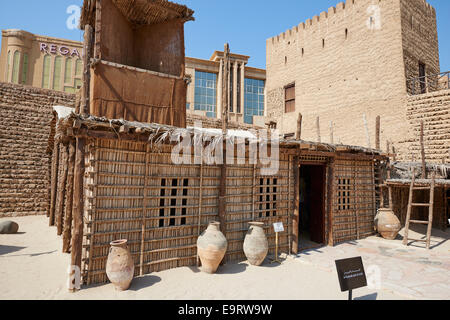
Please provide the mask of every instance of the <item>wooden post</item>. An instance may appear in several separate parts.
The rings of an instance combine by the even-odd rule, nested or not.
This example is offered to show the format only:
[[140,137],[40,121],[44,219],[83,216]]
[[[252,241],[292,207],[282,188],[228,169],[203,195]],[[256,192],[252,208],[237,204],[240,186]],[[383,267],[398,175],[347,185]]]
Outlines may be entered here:
[[327,186],[327,200],[328,222],[328,243],[329,247],[334,245],[333,234],[333,217],[334,213],[333,211],[334,191],[334,187],[335,183],[334,182],[335,160],[334,158],[330,158],[329,165],[328,164],[329,171],[328,169]]
[[421,178],[423,179],[427,179],[426,164],[426,160],[424,144],[424,121],[422,120],[420,124],[420,146],[421,150],[422,166],[422,174]]
[[148,195],[147,194],[147,190],[149,177],[149,169],[148,171],[149,163],[150,149],[148,144],[146,145],[145,158],[145,170],[144,168],[145,174],[144,180],[143,195],[143,200],[141,220],[141,232],[140,255],[140,276],[143,276],[144,272],[143,273],[144,263],[144,255],[146,222],[146,212]]
[[59,143],[55,141],[53,151],[52,160],[52,164],[51,187],[51,199],[49,217],[49,226],[54,226],[55,209],[56,205],[56,200],[58,181],[59,158]]
[[71,263],[72,267],[77,267],[81,271],[82,249],[83,239],[83,230],[84,222],[83,224],[84,204],[84,184],[83,182],[85,170],[85,138],[76,138],[76,145],[75,162],[74,173],[74,181],[73,204],[73,227],[74,227],[72,240]]
[[72,230],[72,215],[73,201],[74,173],[75,151],[76,143],[73,138],[69,143],[68,169],[67,192],[67,201],[65,211],[66,209],[64,220],[63,243],[63,253],[70,253],[70,245]]
[[316,121],[316,126],[317,136],[317,140],[320,144],[321,140],[320,127],[320,118],[321,117],[317,116]]
[[299,113],[297,123],[297,127],[296,140],[301,140],[302,126],[302,115],[303,114]]
[[61,160],[63,164],[63,169],[62,176],[59,182],[59,194],[58,201],[56,207],[56,214],[55,212],[56,217],[57,233],[58,236],[62,235],[63,229],[64,202],[65,202],[66,187],[68,172],[68,145],[62,145],[62,149]]
[[375,140],[376,148],[377,150],[381,150],[380,140],[381,122],[381,117],[379,116],[377,116],[376,121],[376,135]]
[[83,114],[88,114],[89,112],[90,83],[90,61],[93,44],[93,28],[89,25],[85,25],[84,34],[84,41],[83,48],[84,52],[83,59],[83,65],[84,67],[82,83],[83,82],[82,96],[81,98],[80,113]]
[[299,172],[300,174],[299,165],[299,157],[297,154],[294,158],[293,168],[294,176],[294,214],[292,218],[292,232],[293,236],[292,243],[292,250],[294,254],[298,254],[299,236],[299,227],[300,207],[299,209],[300,201],[300,180]]
[[223,162],[220,167],[221,171],[221,177],[219,189],[219,215],[220,227],[222,232],[226,237],[226,194],[227,170],[226,161],[227,157],[226,150],[226,142],[228,121],[229,103],[229,84],[230,62],[229,57],[230,51],[228,43],[224,47],[223,79],[222,118],[223,154]]
[[333,121],[330,121],[330,143],[333,144],[334,144],[334,138]]
[[391,150],[390,149],[390,143],[388,139],[386,142],[386,149],[388,154],[390,154]]

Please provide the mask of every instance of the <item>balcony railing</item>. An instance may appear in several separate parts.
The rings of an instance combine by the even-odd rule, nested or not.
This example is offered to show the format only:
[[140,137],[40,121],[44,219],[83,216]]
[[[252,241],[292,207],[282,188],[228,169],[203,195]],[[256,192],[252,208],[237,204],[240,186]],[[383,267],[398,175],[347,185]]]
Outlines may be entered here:
[[437,91],[441,90],[450,89],[449,76],[450,78],[450,71],[445,72],[433,75],[429,75],[421,77],[413,78],[407,80],[407,88],[409,94],[416,95],[423,94]]

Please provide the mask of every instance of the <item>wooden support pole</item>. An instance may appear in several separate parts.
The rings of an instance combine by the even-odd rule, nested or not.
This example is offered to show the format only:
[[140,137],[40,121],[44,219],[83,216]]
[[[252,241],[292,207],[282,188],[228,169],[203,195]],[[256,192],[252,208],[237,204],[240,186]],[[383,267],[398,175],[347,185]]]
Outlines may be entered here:
[[222,94],[223,92],[222,104],[223,102],[222,111],[223,112],[222,116],[223,156],[222,163],[220,167],[221,171],[221,177],[219,189],[219,213],[218,211],[221,231],[226,237],[226,194],[227,170],[226,161],[227,157],[226,148],[226,142],[228,122],[229,103],[230,99],[229,94],[229,86],[230,64],[229,54],[230,54],[229,44],[227,43],[224,47],[223,80],[224,78]]
[[145,174],[144,180],[143,195],[143,202],[141,218],[142,218],[141,223],[141,233],[140,256],[140,276],[144,276],[144,269],[143,271],[144,265],[145,238],[146,222],[146,210],[148,197],[147,193],[147,189],[149,178],[149,166],[150,148],[148,144],[146,145],[145,160],[145,170],[144,168]]
[[299,113],[297,123],[297,129],[296,136],[296,140],[301,140],[302,126],[302,119],[303,117],[301,113]]
[[72,267],[78,268],[81,274],[82,247],[83,241],[83,229],[84,225],[83,220],[84,216],[84,186],[85,160],[85,140],[82,138],[77,138],[76,145],[74,176],[73,208],[73,227],[74,227],[72,240],[71,263]]
[[377,116],[376,121],[376,135],[375,140],[376,148],[377,150],[381,150],[380,138],[381,128],[381,117],[379,116]]
[[320,127],[320,118],[321,117],[317,116],[316,121],[316,126],[317,138],[317,142],[319,142],[320,144],[321,140]]
[[333,218],[334,214],[333,209],[333,204],[335,191],[334,184],[335,186],[334,179],[335,163],[335,159],[330,157],[330,161],[328,166],[327,189],[327,201],[328,223],[328,243],[329,247],[334,245],[333,232]]
[[427,179],[426,164],[426,160],[424,144],[424,121],[422,120],[420,124],[420,146],[421,150],[422,168],[422,173],[421,178],[423,179]]
[[67,193],[67,201],[65,211],[66,209],[64,220],[63,243],[63,253],[70,253],[70,246],[72,230],[72,215],[73,201],[74,173],[75,153],[76,143],[73,138],[69,143],[68,168]]
[[386,142],[386,151],[389,155],[391,151],[390,148],[390,143],[388,139]]
[[84,39],[83,48],[84,52],[83,59],[83,64],[84,68],[82,80],[83,85],[81,101],[80,108],[80,114],[88,114],[89,112],[90,83],[90,77],[91,79],[90,70],[90,61],[93,45],[93,28],[89,25],[85,25],[84,32]]
[[59,181],[59,192],[58,190],[59,195],[56,207],[56,214],[55,212],[56,217],[57,233],[58,236],[62,235],[63,229],[64,204],[65,200],[66,188],[68,172],[68,145],[62,145],[61,160],[63,164],[63,169],[61,178]]
[[299,178],[300,180],[299,157],[295,155],[293,164],[294,180],[294,214],[292,218],[292,233],[293,237],[292,242],[292,251],[294,254],[298,254],[299,238],[299,227],[300,209],[299,204],[300,206],[300,183]]
[[58,185],[59,153],[59,143],[55,141],[53,151],[52,160],[52,164],[51,187],[51,199],[49,217],[49,226],[54,226],[56,202],[57,189]]

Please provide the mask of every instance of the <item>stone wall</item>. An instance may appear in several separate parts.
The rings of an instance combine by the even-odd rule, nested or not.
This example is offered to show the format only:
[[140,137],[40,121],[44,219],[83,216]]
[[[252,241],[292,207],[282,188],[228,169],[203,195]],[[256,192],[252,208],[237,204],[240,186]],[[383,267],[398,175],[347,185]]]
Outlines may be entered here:
[[[316,116],[320,117],[321,142],[330,142],[330,123],[333,122],[333,135],[335,143],[368,146],[364,120],[364,116],[367,120],[371,148],[375,146],[375,128],[377,115],[381,116],[381,146],[384,150],[388,140],[395,146],[398,153],[407,153],[407,144],[401,143],[409,133],[406,109],[407,101],[406,78],[405,69],[411,74],[419,69],[414,60],[422,56],[421,48],[432,44],[431,51],[424,57],[425,63],[433,66],[432,73],[439,65],[435,36],[436,32],[435,11],[423,0],[358,1],[348,0],[283,33],[267,40],[267,121],[275,121],[281,133],[295,133],[299,113],[303,114],[302,139],[317,141]],[[296,93],[295,113],[284,113],[284,87],[295,81]],[[407,30],[406,22],[413,11],[418,21],[429,24],[426,30],[415,34],[415,29]],[[410,59],[405,53],[416,58]],[[419,48],[414,48],[420,43]]]
[[413,155],[416,161],[420,161],[421,157],[419,138],[420,138],[420,121],[424,120],[424,141],[426,157],[427,162],[441,163],[444,157],[449,164],[450,160],[450,90],[442,90],[436,92],[420,95],[412,96],[408,98],[407,111],[408,125],[409,123],[410,138],[401,142],[407,150],[407,153],[399,155],[399,160],[411,160]]
[[[221,119],[209,118],[201,116],[188,113],[187,116],[187,126],[190,127],[194,127],[196,122],[200,122],[202,126],[202,128],[210,128],[221,129],[222,127],[222,121]],[[259,129],[258,128],[258,127],[252,125],[230,121],[229,123],[228,121],[228,129],[239,130]]]
[[0,126],[0,217],[46,214],[48,190],[48,179],[49,157],[46,152],[48,137],[50,130],[50,123],[52,119],[52,107],[56,105],[74,106],[75,96],[55,91],[4,83],[0,83],[0,109],[1,113]]

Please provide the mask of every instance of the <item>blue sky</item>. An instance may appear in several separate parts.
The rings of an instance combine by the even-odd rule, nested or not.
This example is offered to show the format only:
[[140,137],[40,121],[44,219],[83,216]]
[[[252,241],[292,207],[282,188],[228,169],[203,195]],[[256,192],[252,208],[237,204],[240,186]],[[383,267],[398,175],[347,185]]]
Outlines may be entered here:
[[[215,50],[222,50],[225,42],[230,42],[231,51],[251,56],[249,65],[254,67],[265,68],[265,40],[282,32],[324,11],[342,1],[332,0],[229,0],[225,1],[213,0],[178,0],[179,3],[185,4],[195,10],[196,21],[186,23],[186,55],[193,57],[208,59]],[[69,5],[81,5],[83,0],[18,0],[10,1],[2,0],[0,6],[0,29],[9,29],[13,28],[22,29],[33,33],[76,40],[82,40],[82,33],[78,30],[67,29],[66,22],[70,15],[66,12]],[[441,71],[450,71],[450,39],[447,35],[450,28],[450,0],[427,0],[437,9],[438,19],[438,31],[440,47]]]

